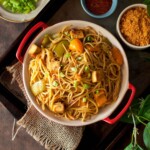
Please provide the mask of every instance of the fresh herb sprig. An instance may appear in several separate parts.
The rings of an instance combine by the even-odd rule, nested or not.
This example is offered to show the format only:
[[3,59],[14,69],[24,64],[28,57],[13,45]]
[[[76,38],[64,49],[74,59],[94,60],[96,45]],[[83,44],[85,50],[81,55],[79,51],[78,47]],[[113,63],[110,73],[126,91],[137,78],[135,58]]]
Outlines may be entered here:
[[137,142],[138,129],[137,126],[139,124],[143,124],[145,127],[143,133],[143,139],[145,146],[148,149],[146,150],[150,150],[150,94],[144,99],[135,99],[132,104],[130,108],[127,112],[122,118],[121,120],[124,122],[128,123],[132,123],[133,125],[133,130],[130,144],[123,150],[144,150]]
[[143,3],[147,5],[147,8],[148,14],[150,17],[150,0],[144,0]]

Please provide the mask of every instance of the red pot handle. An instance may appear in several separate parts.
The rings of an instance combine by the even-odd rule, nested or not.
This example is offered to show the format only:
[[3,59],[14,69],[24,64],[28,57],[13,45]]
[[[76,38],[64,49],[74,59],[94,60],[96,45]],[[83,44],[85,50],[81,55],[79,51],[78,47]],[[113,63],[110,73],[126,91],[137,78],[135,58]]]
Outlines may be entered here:
[[26,44],[28,40],[34,32],[41,28],[43,30],[49,26],[43,22],[39,22],[31,28],[27,33],[20,44],[17,50],[16,55],[17,59],[22,63],[23,61],[24,55],[27,49],[25,49]]
[[109,117],[104,119],[103,121],[107,122],[109,124],[113,124],[117,122],[124,114],[127,110],[131,104],[132,100],[133,101],[136,91],[135,87],[130,83],[129,84],[129,90],[131,90],[131,94],[127,103],[123,109],[121,111],[115,118],[111,119]]

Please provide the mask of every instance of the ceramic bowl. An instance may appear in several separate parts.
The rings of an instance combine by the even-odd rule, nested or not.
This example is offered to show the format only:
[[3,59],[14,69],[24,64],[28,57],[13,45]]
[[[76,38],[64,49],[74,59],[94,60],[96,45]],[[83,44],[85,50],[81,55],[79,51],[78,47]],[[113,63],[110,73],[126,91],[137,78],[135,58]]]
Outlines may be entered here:
[[[117,32],[122,41],[129,47],[134,50],[142,50],[146,49],[150,47],[150,44],[145,46],[137,46],[132,44],[128,42],[121,32],[120,23],[121,23],[121,19],[124,14],[125,13],[129,10],[137,7],[141,7],[146,9],[148,7],[144,4],[135,4],[131,5],[125,8],[120,14],[117,20],[116,27]],[[135,30],[134,28],[133,30]]]
[[116,9],[118,2],[118,0],[112,0],[112,4],[110,8],[106,13],[98,15],[93,13],[88,9],[86,4],[86,0],[80,0],[81,4],[82,7],[85,12],[90,16],[94,18],[100,18],[98,19],[103,18],[105,18],[111,15]]

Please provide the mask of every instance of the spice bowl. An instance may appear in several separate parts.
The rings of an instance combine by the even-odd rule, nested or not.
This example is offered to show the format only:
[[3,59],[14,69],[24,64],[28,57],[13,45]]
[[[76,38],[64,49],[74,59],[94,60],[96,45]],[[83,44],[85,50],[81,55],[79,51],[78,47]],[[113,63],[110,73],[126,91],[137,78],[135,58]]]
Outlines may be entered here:
[[85,12],[90,16],[94,18],[99,18],[97,19],[104,18],[105,18],[111,15],[116,9],[118,2],[118,0],[100,0],[102,1],[94,0],[80,0],[81,4],[82,7]]
[[120,14],[117,20],[116,27],[117,32],[122,41],[129,47],[134,50],[142,50],[146,49],[150,47],[150,30],[149,26],[150,22],[150,18],[148,15],[147,10],[147,6],[144,4],[134,4],[125,8]]

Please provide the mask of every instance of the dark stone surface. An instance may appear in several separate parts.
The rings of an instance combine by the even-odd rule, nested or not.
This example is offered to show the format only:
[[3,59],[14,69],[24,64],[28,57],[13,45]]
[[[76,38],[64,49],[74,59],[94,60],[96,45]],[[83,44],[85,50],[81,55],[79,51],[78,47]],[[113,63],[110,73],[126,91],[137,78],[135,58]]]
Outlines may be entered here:
[[14,118],[9,111],[5,108],[1,102],[0,103],[0,150],[44,150],[44,148],[38,143],[28,134],[27,133],[24,128],[21,128],[16,136],[16,137],[12,142],[12,130],[14,119]]

